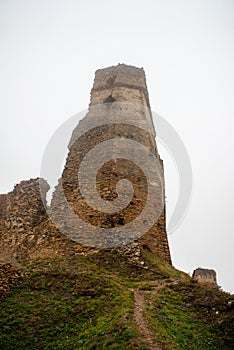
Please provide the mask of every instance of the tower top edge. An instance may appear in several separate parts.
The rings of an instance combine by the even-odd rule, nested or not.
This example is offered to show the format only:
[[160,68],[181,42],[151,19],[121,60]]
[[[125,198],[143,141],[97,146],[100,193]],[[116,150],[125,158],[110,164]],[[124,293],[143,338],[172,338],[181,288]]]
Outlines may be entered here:
[[137,67],[124,64],[119,64],[116,66],[112,66],[105,68],[96,70],[95,74],[95,78],[93,88],[93,90],[97,90],[110,87],[116,85],[130,85],[137,88],[147,90],[145,73],[143,68],[139,68]]

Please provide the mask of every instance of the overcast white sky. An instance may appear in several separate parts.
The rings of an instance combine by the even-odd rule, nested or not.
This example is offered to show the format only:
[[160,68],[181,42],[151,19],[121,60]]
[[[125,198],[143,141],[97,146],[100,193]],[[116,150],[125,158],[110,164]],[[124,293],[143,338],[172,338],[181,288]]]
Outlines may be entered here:
[[[234,86],[234,2],[230,0],[117,0],[82,1],[76,0],[0,0],[0,108],[1,122],[0,135],[1,157],[0,193],[9,192],[18,181],[39,176],[41,159],[46,145],[54,131],[67,119],[78,112],[87,108],[95,70],[120,63],[131,64],[145,69],[152,109],[166,119],[179,134],[185,144],[191,159],[194,177],[193,198],[187,215],[180,227],[169,237],[172,257],[174,266],[190,273],[198,266],[212,268],[218,272],[218,282],[225,290],[234,292],[233,268],[234,264],[233,244],[234,240],[233,202],[234,190],[233,182],[234,176],[233,152],[234,106],[233,96]],[[165,159],[168,208],[168,216],[172,212],[178,191],[178,178],[173,163],[164,149],[159,145],[161,156]]]

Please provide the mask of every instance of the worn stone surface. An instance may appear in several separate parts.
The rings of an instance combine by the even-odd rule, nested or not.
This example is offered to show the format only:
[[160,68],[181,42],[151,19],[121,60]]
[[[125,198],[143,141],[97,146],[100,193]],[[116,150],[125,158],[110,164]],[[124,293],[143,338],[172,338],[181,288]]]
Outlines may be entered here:
[[10,290],[10,288],[16,284],[20,275],[16,268],[9,263],[0,263],[0,300],[2,300]]
[[2,219],[1,232],[1,239],[0,244],[3,252],[13,249],[15,250],[25,243],[26,238],[29,242],[33,237],[33,229],[40,224],[40,223],[46,215],[46,213],[43,201],[49,188],[48,184],[43,180],[41,180],[43,185],[44,191],[41,196],[39,184],[40,178],[35,179],[31,179],[27,181],[23,181],[15,186],[13,190],[5,196],[4,203],[1,210],[3,221]]
[[4,230],[6,221],[6,213],[7,201],[8,195],[6,194],[1,194],[0,197],[0,232],[2,232]]
[[12,263],[17,266],[17,260],[23,258],[35,259],[36,258],[51,258],[59,255],[72,254],[88,255],[96,251],[80,245],[73,242],[57,229],[48,216],[45,209],[46,199],[46,193],[49,187],[45,180],[37,178],[38,179],[31,179],[27,181],[23,181],[16,185],[13,190],[9,194],[0,195],[0,262],[5,263]]
[[[91,254],[103,245],[105,248],[109,237],[95,235],[95,230],[118,228],[120,233],[126,224],[134,223],[146,205],[148,196],[147,177],[141,167],[145,160],[137,146],[135,150],[140,160],[140,166],[134,162],[120,157],[113,146],[108,146],[106,152],[112,158],[100,167],[96,177],[95,190],[104,201],[114,201],[117,197],[116,186],[120,180],[127,179],[131,182],[133,189],[132,199],[124,209],[110,214],[94,208],[87,203],[80,192],[78,178],[80,165],[87,152],[102,142],[114,140],[113,145],[120,140],[133,141],[135,145],[143,145],[149,152],[146,164],[152,172],[150,159],[152,155],[161,166],[161,173],[155,173],[153,183],[155,194],[150,203],[149,209],[151,217],[156,212],[160,213],[159,218],[148,231],[144,228],[148,225],[147,219],[133,224],[132,231],[144,232],[142,238],[138,233],[137,240],[133,237],[128,244],[116,235],[120,251],[126,254],[133,262],[144,263],[141,254],[141,247],[148,249],[159,257],[171,263],[166,231],[163,163],[159,156],[155,140],[155,132],[151,114],[144,70],[131,66],[119,65],[97,71],[92,91],[89,111],[73,132],[69,146],[69,152],[62,176],[54,193],[51,205],[52,218],[56,220],[56,226],[47,215],[45,208],[48,185],[44,180],[39,178],[21,182],[8,194],[0,196],[0,257],[7,257],[7,261],[24,256],[31,258],[50,257],[60,254]],[[84,222],[93,227],[90,232],[82,226],[78,226],[69,215],[69,208]],[[120,143],[118,150],[125,154],[125,143]],[[93,240],[93,248],[88,247],[90,234]],[[93,174],[93,164],[86,170],[88,174]],[[108,122],[100,123],[100,118],[104,118]],[[78,235],[78,243],[71,239]],[[91,199],[94,190],[90,189],[89,194]],[[68,237],[63,234],[64,230],[68,233]],[[64,190],[65,200],[61,195]]]
[[202,285],[206,285],[210,286],[217,287],[217,279],[215,270],[212,269],[198,268],[196,269],[195,269],[192,276],[198,283]]
[[50,188],[45,180],[37,178],[21,182],[14,187],[13,191],[5,195],[0,195],[0,260],[10,262],[19,257],[28,256],[29,258],[44,257],[46,256],[51,257],[61,252],[66,251],[66,246],[68,239],[61,233],[57,229],[51,222],[47,216],[45,208],[46,200],[46,193]]
[[[144,209],[147,199],[147,178],[141,168],[132,161],[124,159],[125,146],[123,142],[122,157],[117,156],[122,144],[117,141],[125,139],[134,141],[136,145],[140,144],[149,150],[162,167],[162,179],[158,179],[160,175],[155,172],[153,180],[157,188],[155,197],[151,201],[151,212],[161,212],[159,218],[145,234],[137,239],[139,246],[146,248],[168,262],[171,263],[166,231],[165,214],[164,186],[163,163],[158,154],[155,138],[155,133],[150,108],[145,76],[143,69],[123,65],[97,70],[91,96],[91,101],[89,111],[73,132],[69,146],[69,152],[62,176],[54,193],[51,206],[52,210],[52,216],[60,229],[73,239],[79,238],[79,243],[88,244],[92,240],[93,246],[108,246],[108,237],[103,233],[99,238],[98,233],[100,228],[118,228],[120,232],[122,227],[134,221]],[[116,185],[120,179],[128,179],[134,187],[134,193],[131,201],[123,210],[110,214],[97,209],[88,204],[82,195],[78,178],[81,164],[88,152],[98,145],[103,144],[110,140],[116,140],[111,144],[100,150],[100,158],[103,151],[114,159],[102,165],[99,170],[96,177],[96,188],[91,188],[91,183],[87,182],[89,200],[93,199],[96,189],[101,198],[107,201],[112,201],[117,198]],[[147,220],[133,226],[132,231],[144,232]],[[71,212],[93,227],[84,229]],[[115,237],[117,245],[121,246],[123,242],[121,235]],[[86,170],[89,175],[94,171],[92,162]],[[141,163],[146,162],[142,155]],[[100,123],[100,117],[105,122]],[[118,146],[115,151],[115,141]]]
[[[43,202],[46,203],[46,194],[49,189],[48,183],[42,179],[37,178],[26,181],[22,181],[14,187],[13,191],[9,193],[7,197],[6,214],[6,228],[16,235],[20,232],[29,230],[38,225],[46,213],[45,208]],[[40,193],[39,183],[41,180],[41,189],[43,189],[43,193]]]

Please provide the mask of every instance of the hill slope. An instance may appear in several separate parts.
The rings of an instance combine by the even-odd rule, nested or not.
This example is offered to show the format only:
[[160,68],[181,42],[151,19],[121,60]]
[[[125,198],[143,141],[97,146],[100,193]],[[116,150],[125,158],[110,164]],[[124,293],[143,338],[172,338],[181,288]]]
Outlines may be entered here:
[[54,259],[36,260],[29,262],[21,262],[19,279],[8,277],[8,283],[13,285],[10,291],[2,300],[0,310],[0,349],[8,350],[29,350],[120,349],[138,349],[142,350],[151,349],[234,349],[234,317],[233,296],[215,289],[201,286],[194,282],[185,274],[154,258],[147,252],[143,252],[147,263],[147,268],[130,264],[125,256],[120,255],[117,251],[99,253],[87,256],[65,256]]

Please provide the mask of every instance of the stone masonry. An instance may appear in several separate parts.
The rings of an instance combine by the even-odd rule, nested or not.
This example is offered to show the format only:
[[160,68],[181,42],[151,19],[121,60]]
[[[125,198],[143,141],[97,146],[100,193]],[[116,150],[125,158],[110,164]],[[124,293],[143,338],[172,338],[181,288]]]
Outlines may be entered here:
[[[1,237],[0,242],[1,252],[5,252],[17,249],[23,246],[26,240],[29,242],[34,237],[33,232],[34,228],[40,224],[40,223],[46,215],[46,211],[44,206],[46,199],[46,192],[48,191],[49,187],[46,181],[38,179],[31,179],[27,181],[23,181],[19,184],[17,184],[11,192],[0,196],[0,225]],[[41,181],[41,187],[42,191],[40,191],[39,181]]]
[[192,274],[193,279],[197,281],[199,284],[213,287],[217,287],[217,279],[215,270],[212,269],[198,268],[195,271],[194,269],[193,276]]
[[52,257],[58,254],[64,254],[73,245],[71,241],[56,228],[51,221],[46,212],[46,194],[50,187],[44,179],[37,178],[21,182],[15,186],[13,190],[7,194],[0,195],[0,262],[15,262],[18,258],[25,257],[31,258]]
[[[91,100],[88,113],[79,123],[73,132],[69,146],[69,152],[62,176],[54,193],[51,206],[53,220],[59,228],[71,238],[88,245],[91,237],[94,246],[102,247],[108,245],[108,236],[103,235],[99,240],[98,235],[99,229],[107,229],[118,228],[119,233],[125,225],[134,221],[140,214],[146,205],[147,197],[147,178],[141,168],[135,162],[124,159],[125,144],[120,142],[124,139],[134,141],[136,145],[143,144],[155,157],[161,166],[162,170],[162,178],[160,183],[159,175],[155,173],[153,181],[157,193],[151,202],[151,212],[161,212],[158,220],[144,233],[147,220],[136,224],[133,231],[142,230],[143,236],[137,239],[139,247],[144,247],[171,264],[171,261],[166,232],[163,164],[158,154],[155,138],[155,132],[150,107],[144,71],[141,69],[121,64],[117,66],[97,70],[94,83],[91,93]],[[91,206],[82,195],[78,178],[81,164],[86,154],[96,146],[114,139],[114,146],[118,142],[118,152],[120,147],[123,157],[119,156],[112,144],[105,148],[106,153],[111,159],[103,164],[99,169],[96,175],[95,189],[87,182],[88,193],[90,201],[94,197],[96,189],[101,198],[106,201],[112,201],[117,199],[116,186],[119,180],[127,179],[132,183],[134,193],[130,202],[123,210],[109,214]],[[72,212],[84,222],[88,224],[85,228],[77,221]],[[91,163],[86,170],[88,176],[93,172],[94,165]],[[116,237],[120,247],[122,242],[120,237]],[[100,118],[109,122],[101,123]],[[100,158],[105,151],[101,150]],[[135,239],[132,240],[135,248]],[[145,159],[140,159],[143,163]]]
[[[106,248],[113,237],[104,234],[102,238],[98,234],[100,230],[109,231],[117,229],[116,240],[118,249],[129,256],[134,261],[139,261],[142,248],[147,249],[165,261],[171,262],[166,230],[163,163],[158,154],[155,138],[155,132],[151,114],[144,70],[134,67],[121,64],[117,66],[97,70],[91,94],[91,99],[88,113],[79,123],[73,132],[69,146],[69,151],[64,170],[53,195],[51,206],[52,222],[45,209],[46,203],[46,193],[49,187],[46,181],[38,178],[22,182],[14,187],[13,191],[7,194],[0,195],[0,260],[8,255],[12,258],[17,258],[26,255],[31,258],[44,257],[51,257],[57,254],[64,254],[68,251],[83,254],[96,251],[101,248]],[[79,183],[80,166],[87,153],[97,146],[111,140],[112,144],[108,144],[104,153],[101,149],[100,158],[105,154],[109,157],[99,168],[96,176],[92,162],[86,169],[88,194],[91,201],[96,191],[103,202],[112,203],[119,199],[117,188],[118,183],[127,179],[132,185],[132,198],[122,209],[111,213],[100,208],[95,208],[87,202],[80,190]],[[150,186],[147,186],[147,170],[154,171],[150,159],[152,155],[160,165],[161,171],[153,173]],[[125,140],[130,145],[134,144],[134,159],[125,159],[126,145]],[[124,240],[122,234],[127,225],[131,225],[131,231],[127,233],[129,241]],[[149,212],[149,218],[142,220],[138,220],[146,207]],[[71,212],[87,225],[77,225]],[[139,145],[143,145],[149,154],[145,158],[141,153],[141,149]],[[89,180],[89,175],[95,176],[95,191]],[[156,221],[150,224],[155,213],[159,213]],[[148,206],[148,199],[151,194],[150,187],[154,193]],[[146,163],[146,174],[142,167],[142,163]],[[123,201],[127,196],[123,190]],[[90,248],[90,236],[93,243]]]

